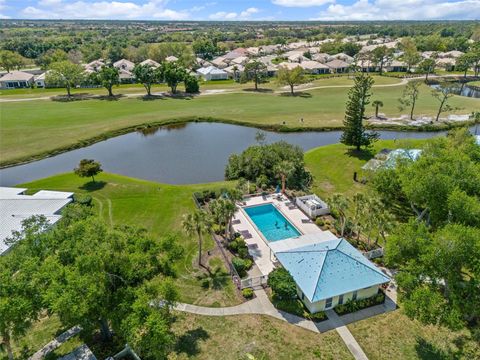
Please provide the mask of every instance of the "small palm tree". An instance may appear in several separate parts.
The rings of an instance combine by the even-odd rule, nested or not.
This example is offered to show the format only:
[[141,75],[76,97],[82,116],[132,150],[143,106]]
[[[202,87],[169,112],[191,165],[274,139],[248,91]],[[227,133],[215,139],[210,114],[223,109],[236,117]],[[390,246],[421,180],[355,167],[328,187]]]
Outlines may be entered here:
[[349,200],[344,195],[340,194],[335,194],[329,199],[328,203],[331,210],[336,213],[339,219],[340,223],[340,227],[341,237],[344,236],[346,224],[348,219],[347,217],[347,213],[349,205]]
[[237,65],[234,65],[232,68],[232,69],[234,76],[234,81],[238,81],[238,72],[239,70]]
[[207,213],[203,210],[195,210],[193,213],[184,215],[182,226],[184,230],[187,234],[191,236],[195,234],[198,236],[198,240],[199,254],[198,262],[199,266],[203,266],[201,261],[202,257],[202,252],[203,236],[210,228],[210,222]]
[[282,186],[282,193],[285,194],[286,183],[286,179],[294,172],[295,168],[293,163],[289,161],[285,160],[275,166],[275,173],[281,178]]
[[376,100],[372,102],[372,106],[375,107],[375,117],[378,118],[378,112],[380,107],[383,107],[383,102],[379,100]]

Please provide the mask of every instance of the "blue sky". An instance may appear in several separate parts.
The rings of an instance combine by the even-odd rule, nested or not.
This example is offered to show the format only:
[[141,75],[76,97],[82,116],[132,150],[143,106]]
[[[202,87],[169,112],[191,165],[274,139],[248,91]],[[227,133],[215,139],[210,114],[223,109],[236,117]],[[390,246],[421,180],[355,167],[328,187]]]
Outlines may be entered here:
[[192,0],[0,0],[0,18],[57,19],[113,19],[176,20],[230,20],[234,21],[247,20],[408,20],[449,19],[480,19],[480,0],[215,0],[210,1]]

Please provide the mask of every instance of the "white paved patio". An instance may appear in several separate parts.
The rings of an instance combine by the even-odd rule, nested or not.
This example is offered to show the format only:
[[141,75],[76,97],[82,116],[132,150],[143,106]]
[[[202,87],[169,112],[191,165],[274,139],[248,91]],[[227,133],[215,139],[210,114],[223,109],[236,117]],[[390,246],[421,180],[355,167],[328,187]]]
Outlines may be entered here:
[[246,238],[245,241],[249,249],[250,254],[263,275],[268,275],[275,267],[274,262],[275,260],[273,250],[288,247],[296,247],[294,243],[308,243],[334,239],[337,238],[329,231],[323,231],[316,225],[312,222],[305,222],[301,220],[308,220],[308,218],[302,211],[297,208],[291,208],[287,205],[288,201],[283,195],[283,201],[277,200],[275,196],[267,195],[265,199],[261,196],[252,197],[245,200],[246,204],[241,207],[271,203],[279,209],[282,213],[302,234],[301,237],[282,240],[269,243],[263,237],[255,227],[245,213],[240,209],[236,212],[233,227],[234,231],[239,232],[247,230],[252,236],[251,238]]

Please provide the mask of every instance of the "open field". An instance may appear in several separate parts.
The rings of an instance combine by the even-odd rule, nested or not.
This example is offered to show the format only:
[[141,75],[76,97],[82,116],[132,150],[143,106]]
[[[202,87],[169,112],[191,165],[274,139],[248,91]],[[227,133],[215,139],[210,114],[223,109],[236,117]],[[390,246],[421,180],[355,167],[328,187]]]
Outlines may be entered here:
[[416,321],[410,320],[401,310],[384,314],[348,325],[349,329],[365,352],[370,360],[381,360],[385,359],[398,360],[412,360],[416,359],[429,360],[476,359],[480,358],[480,344],[473,339],[471,333],[467,330],[457,332],[435,326],[425,326]]
[[[139,127],[197,120],[228,122],[266,128],[284,130],[304,130],[341,128],[344,115],[344,105],[347,97],[348,85],[329,85],[325,88],[306,90],[294,97],[270,92],[253,93],[249,91],[201,96],[190,98],[159,98],[152,100],[145,100],[142,96],[128,97],[117,100],[90,100],[66,102],[40,100],[2,103],[0,109],[0,166],[40,158],[53,153],[78,147],[132,130]],[[400,115],[397,99],[401,96],[404,85],[384,85],[373,89],[373,99],[382,100],[385,105],[380,111],[388,116],[395,117]],[[430,89],[423,85],[415,114],[433,115],[437,109],[437,100],[432,97]],[[466,97],[454,96],[450,101],[451,105],[459,108],[456,113],[467,114],[479,108],[480,100]],[[326,85],[335,82],[352,81],[344,77],[324,80]],[[372,114],[374,110],[371,106],[367,113]],[[305,119],[302,124],[300,118]]]

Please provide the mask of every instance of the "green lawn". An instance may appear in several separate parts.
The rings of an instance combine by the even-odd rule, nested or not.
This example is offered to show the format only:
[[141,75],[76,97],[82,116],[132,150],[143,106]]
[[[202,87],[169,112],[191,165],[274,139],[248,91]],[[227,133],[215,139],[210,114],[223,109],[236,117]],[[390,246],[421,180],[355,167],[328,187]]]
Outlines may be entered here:
[[[220,271],[216,274],[217,278],[212,279],[208,278],[192,264],[196,261],[197,251],[197,239],[186,236],[182,231],[181,224],[183,214],[190,212],[194,209],[192,195],[194,191],[206,189],[217,189],[230,185],[226,183],[215,183],[203,185],[174,186],[129,178],[117,175],[103,173],[96,179],[100,189],[96,190],[87,190],[83,188],[87,181],[72,174],[63,174],[21,185],[34,192],[41,189],[47,189],[63,191],[71,191],[79,193],[89,193],[94,199],[95,205],[102,217],[108,222],[115,224],[129,224],[145,228],[155,237],[159,237],[168,232],[177,233],[180,241],[186,251],[186,257],[177,268],[179,274],[176,282],[181,293],[181,301],[210,306],[231,305],[238,304],[240,300],[229,277]],[[205,245],[205,250],[214,248],[213,240],[208,238]],[[212,268],[220,267],[225,271],[221,262],[213,260]]]
[[[341,127],[348,88],[344,83],[352,83],[350,79],[343,77],[317,81],[328,86],[341,86],[306,91],[300,96],[293,97],[270,92],[256,93],[240,90],[234,93],[201,96],[190,99],[169,98],[146,101],[141,97],[128,97],[116,101],[102,100],[90,100],[66,102],[42,100],[2,103],[0,107],[0,165],[41,157],[62,150],[83,146],[88,143],[129,131],[147,124],[161,124],[187,121],[196,119],[229,122],[259,127],[276,128],[284,127],[301,130]],[[390,116],[400,116],[397,100],[405,86],[378,87],[373,89],[373,99],[382,100],[385,105],[381,111]],[[429,87],[423,86],[417,108],[416,114],[435,114],[438,102],[431,96]],[[456,96],[450,100],[452,105],[461,108],[456,112],[465,114],[479,108],[480,100]],[[397,81],[399,80],[383,77],[376,77],[377,81]],[[373,107],[368,107],[368,112],[373,114]],[[299,118],[304,118],[304,123],[300,123]]]
[[237,360],[248,360],[247,354],[251,354],[258,360],[290,360],[294,359],[311,360],[315,359],[336,360],[349,360],[353,358],[338,334],[334,331],[319,334],[294,326],[282,321],[266,316],[247,315],[224,317],[208,317],[181,313],[175,325],[175,331],[180,337],[175,351],[178,357],[172,357],[178,359],[198,359],[207,360],[214,359]]
[[395,140],[381,140],[376,142],[371,149],[358,152],[342,144],[334,144],[316,148],[306,152],[305,157],[306,165],[314,177],[314,180],[312,188],[315,193],[322,197],[326,198],[330,196],[334,193],[343,193],[349,195],[353,195],[354,193],[364,191],[367,187],[359,182],[353,182],[354,171],[358,173],[359,181],[363,175],[362,166],[379,151],[384,148],[409,148],[420,147],[426,140],[416,139]]
[[348,325],[349,329],[367,355],[370,360],[381,360],[385,359],[400,360],[412,360],[416,359],[427,360],[480,359],[480,344],[474,340],[468,330],[455,332],[436,326],[425,326],[416,321],[411,320],[399,310],[371,318]]

